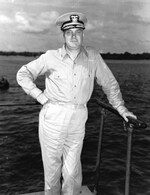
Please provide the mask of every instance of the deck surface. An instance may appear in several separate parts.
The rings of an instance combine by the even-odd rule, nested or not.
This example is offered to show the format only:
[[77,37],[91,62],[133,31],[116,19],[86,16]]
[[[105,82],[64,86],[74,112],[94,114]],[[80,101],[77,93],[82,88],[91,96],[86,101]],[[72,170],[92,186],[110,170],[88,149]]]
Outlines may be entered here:
[[[82,186],[80,195],[93,195],[93,194],[89,189],[87,186]],[[33,192],[35,193],[31,193],[21,194],[24,195],[44,195],[44,192]]]

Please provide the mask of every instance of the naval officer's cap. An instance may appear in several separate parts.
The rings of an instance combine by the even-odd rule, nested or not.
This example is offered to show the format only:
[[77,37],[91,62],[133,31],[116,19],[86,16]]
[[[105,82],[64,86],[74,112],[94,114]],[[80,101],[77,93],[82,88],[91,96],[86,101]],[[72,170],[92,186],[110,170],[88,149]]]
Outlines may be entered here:
[[73,28],[78,28],[85,29],[85,26],[87,22],[87,19],[85,15],[81,13],[75,12],[69,12],[71,13],[67,13],[60,16],[58,18],[56,21],[56,26],[60,27],[62,31],[63,31]]

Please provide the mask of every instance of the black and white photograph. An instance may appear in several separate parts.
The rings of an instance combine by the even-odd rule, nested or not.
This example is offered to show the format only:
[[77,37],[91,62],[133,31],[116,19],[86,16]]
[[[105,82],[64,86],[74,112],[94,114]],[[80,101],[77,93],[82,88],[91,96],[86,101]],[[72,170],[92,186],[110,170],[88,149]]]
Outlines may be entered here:
[[150,195],[150,0],[0,0],[0,195]]

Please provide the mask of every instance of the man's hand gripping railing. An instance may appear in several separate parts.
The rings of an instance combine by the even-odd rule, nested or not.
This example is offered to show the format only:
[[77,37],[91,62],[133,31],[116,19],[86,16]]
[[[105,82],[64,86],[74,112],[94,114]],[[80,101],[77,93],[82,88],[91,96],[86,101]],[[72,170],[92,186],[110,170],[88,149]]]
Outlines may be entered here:
[[132,127],[134,129],[146,129],[147,128],[147,124],[141,120],[139,119],[135,119],[131,117],[128,117],[128,122],[125,122],[124,120],[124,125],[126,125],[126,127],[130,127],[131,128]]

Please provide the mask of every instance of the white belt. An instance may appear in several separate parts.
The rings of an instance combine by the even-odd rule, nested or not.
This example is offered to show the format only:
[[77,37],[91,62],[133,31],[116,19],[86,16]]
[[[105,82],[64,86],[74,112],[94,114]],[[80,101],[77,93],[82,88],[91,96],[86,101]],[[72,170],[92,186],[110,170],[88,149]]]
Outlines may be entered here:
[[81,109],[86,108],[86,104],[77,104],[67,103],[55,101],[48,100],[47,104],[48,103],[53,104],[55,105],[58,105],[73,109]]

